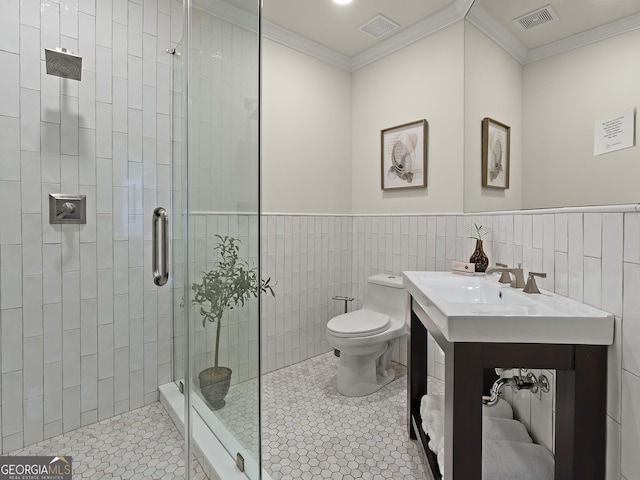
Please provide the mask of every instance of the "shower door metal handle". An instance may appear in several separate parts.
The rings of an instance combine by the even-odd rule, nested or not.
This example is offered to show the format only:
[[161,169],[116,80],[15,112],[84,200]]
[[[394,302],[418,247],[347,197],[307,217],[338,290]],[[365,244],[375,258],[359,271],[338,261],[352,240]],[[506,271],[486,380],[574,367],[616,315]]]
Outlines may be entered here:
[[166,284],[169,278],[168,265],[168,243],[169,217],[167,212],[163,207],[159,207],[154,210],[152,221],[152,267],[155,286],[162,286]]

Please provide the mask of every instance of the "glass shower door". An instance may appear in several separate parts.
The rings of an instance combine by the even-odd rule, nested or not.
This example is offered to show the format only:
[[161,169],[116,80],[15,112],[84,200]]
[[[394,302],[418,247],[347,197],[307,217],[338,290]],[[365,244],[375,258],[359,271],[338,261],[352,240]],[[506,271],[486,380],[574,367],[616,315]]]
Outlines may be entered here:
[[[174,147],[173,187],[174,335],[174,379],[185,384],[192,422],[203,421],[249,478],[261,478],[259,402],[260,359],[259,156],[259,0],[231,0],[214,2],[195,2],[190,11],[188,32],[174,59]],[[192,445],[197,459],[205,462],[207,445]]]

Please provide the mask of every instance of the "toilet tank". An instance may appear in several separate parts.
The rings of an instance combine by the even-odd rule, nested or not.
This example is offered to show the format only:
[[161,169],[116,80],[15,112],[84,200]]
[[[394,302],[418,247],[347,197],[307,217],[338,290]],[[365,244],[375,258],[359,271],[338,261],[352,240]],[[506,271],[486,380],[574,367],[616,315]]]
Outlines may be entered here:
[[365,288],[365,296],[363,304],[363,309],[371,310],[388,315],[394,318],[405,319],[407,303],[407,296],[403,285],[403,281],[401,275],[383,274],[377,274],[368,278]]

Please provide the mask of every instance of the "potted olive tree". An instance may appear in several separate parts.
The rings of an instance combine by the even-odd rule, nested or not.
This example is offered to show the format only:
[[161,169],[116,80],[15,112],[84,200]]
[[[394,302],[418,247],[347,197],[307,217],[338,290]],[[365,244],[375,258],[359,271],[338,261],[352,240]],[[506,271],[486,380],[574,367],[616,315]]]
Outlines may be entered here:
[[201,392],[213,410],[221,409],[226,403],[224,399],[229,389],[232,371],[229,367],[219,366],[219,346],[222,317],[225,311],[244,306],[249,299],[258,297],[259,293],[269,293],[275,296],[270,277],[265,280],[259,279],[257,268],[253,267],[244,259],[239,256],[239,240],[233,237],[216,235],[217,242],[214,248],[217,258],[214,268],[203,274],[202,280],[198,283],[193,283],[191,287],[193,295],[192,304],[199,306],[199,311],[203,319],[203,328],[209,323],[215,324],[215,343],[214,366],[205,369],[199,373],[199,384]]

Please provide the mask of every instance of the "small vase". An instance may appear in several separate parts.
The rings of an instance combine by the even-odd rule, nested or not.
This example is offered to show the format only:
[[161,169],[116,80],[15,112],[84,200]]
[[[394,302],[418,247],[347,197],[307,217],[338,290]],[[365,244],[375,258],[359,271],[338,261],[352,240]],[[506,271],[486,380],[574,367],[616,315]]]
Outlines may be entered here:
[[476,240],[476,246],[475,250],[471,256],[469,262],[475,264],[475,272],[485,272],[489,264],[489,260],[483,249],[483,240]]

